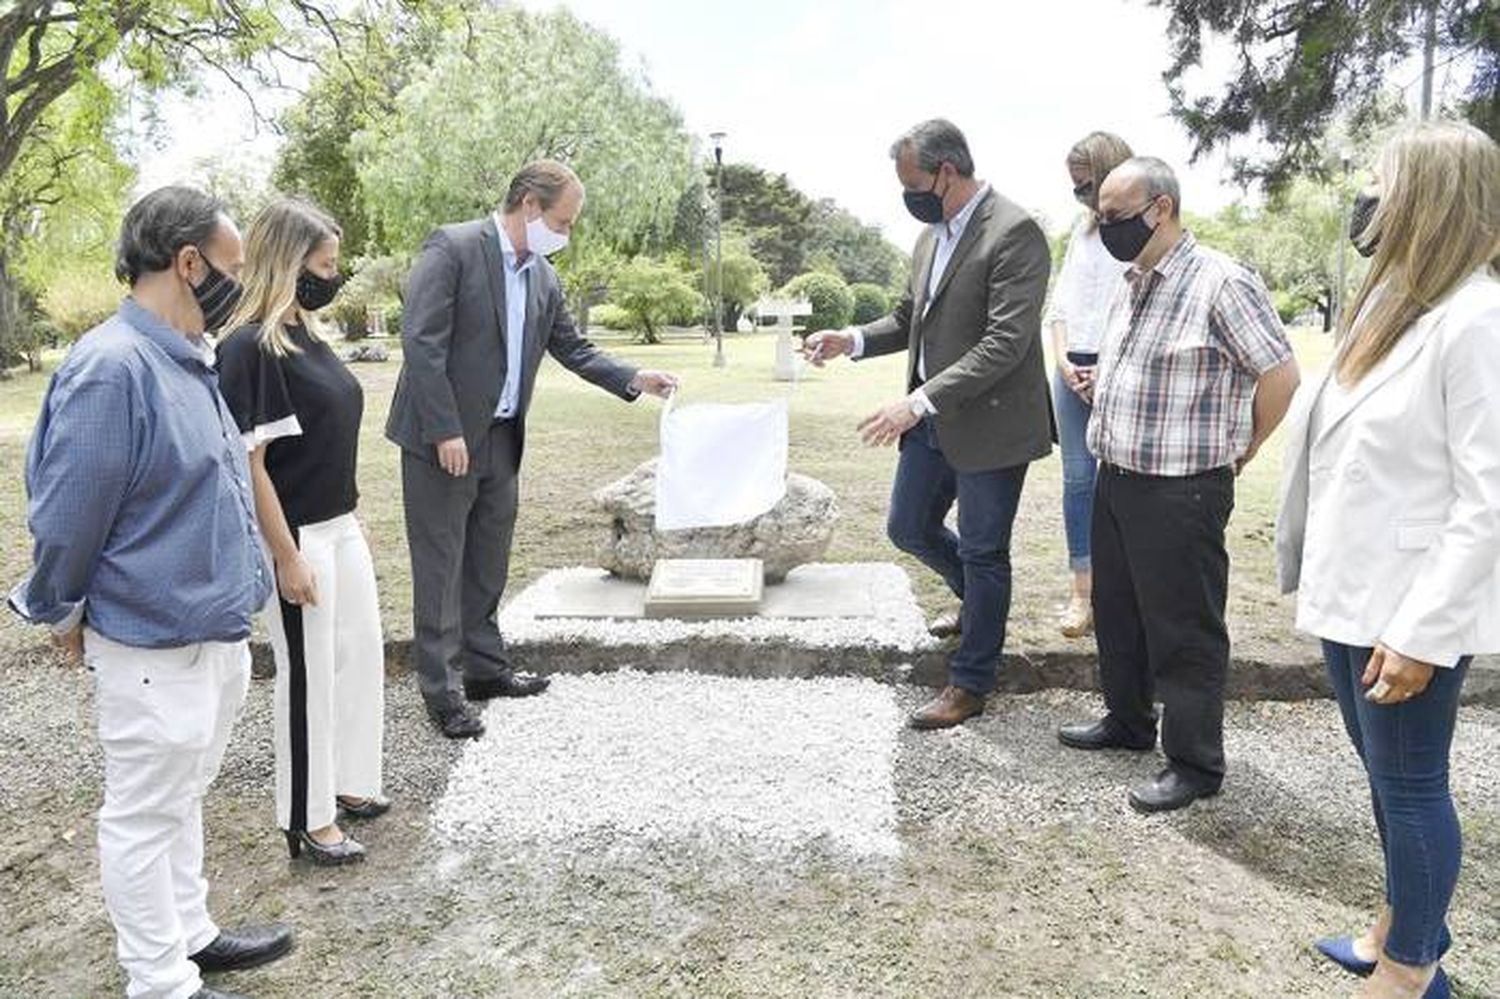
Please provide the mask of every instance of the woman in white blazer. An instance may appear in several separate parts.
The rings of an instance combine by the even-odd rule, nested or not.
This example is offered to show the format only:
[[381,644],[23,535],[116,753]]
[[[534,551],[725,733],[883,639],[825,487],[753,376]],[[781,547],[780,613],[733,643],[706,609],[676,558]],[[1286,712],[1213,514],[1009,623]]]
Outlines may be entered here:
[[1460,830],[1448,783],[1449,752],[1464,678],[1472,655],[1500,652],[1500,278],[1500,146],[1465,123],[1428,123],[1401,130],[1381,152],[1373,184],[1356,200],[1350,238],[1374,263],[1349,312],[1330,372],[1303,385],[1290,416],[1276,543],[1283,592],[1297,591],[1297,627],[1322,639],[1327,669],[1350,737],[1366,769],[1386,862],[1386,907],[1366,935],[1320,940],[1317,948],[1350,970],[1367,977],[1360,999],[1413,999],[1451,994],[1438,962],[1450,944],[1445,918],[1460,868]]

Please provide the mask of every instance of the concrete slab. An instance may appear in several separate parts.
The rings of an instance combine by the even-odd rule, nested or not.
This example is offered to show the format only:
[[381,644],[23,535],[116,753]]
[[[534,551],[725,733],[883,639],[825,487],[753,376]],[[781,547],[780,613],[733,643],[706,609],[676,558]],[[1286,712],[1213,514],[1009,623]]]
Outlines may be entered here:
[[[757,617],[798,620],[872,618],[878,617],[871,573],[864,566],[848,564],[811,564],[794,569],[782,583],[766,584]],[[531,608],[531,615],[540,619],[638,620],[646,617],[647,584],[617,577],[602,570],[569,570],[548,574],[517,598]]]

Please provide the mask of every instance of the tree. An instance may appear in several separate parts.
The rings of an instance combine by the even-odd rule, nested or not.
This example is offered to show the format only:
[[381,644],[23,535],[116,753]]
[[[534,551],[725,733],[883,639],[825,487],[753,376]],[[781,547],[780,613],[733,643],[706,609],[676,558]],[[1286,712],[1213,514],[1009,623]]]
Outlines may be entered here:
[[538,15],[510,8],[475,10],[463,27],[447,31],[428,65],[420,66],[394,99],[393,110],[354,136],[351,147],[370,222],[392,250],[413,250],[437,224],[478,216],[496,207],[515,171],[531,160],[548,156],[569,163],[587,185],[587,236],[627,255],[667,235],[692,172],[691,146],[675,107],[652,94],[644,80],[622,68],[618,43],[563,10]]
[[787,298],[808,300],[812,307],[812,313],[806,320],[805,329],[809,333],[846,326],[851,321],[854,308],[854,297],[846,283],[838,275],[821,272],[809,272],[795,278],[787,284],[782,294]]
[[[21,314],[19,293],[11,267],[24,231],[15,221],[46,200],[77,162],[103,143],[114,103],[108,70],[122,67],[147,97],[168,88],[187,86],[204,69],[221,72],[254,105],[253,84],[278,85],[278,68],[288,59],[305,61],[313,33],[332,38],[350,23],[338,14],[338,0],[239,0],[233,3],[210,3],[203,0],[13,0],[0,16],[0,196],[4,227],[0,229],[0,354],[17,329]],[[87,94],[91,103],[68,114],[62,101],[73,93]],[[56,140],[72,126],[69,145]]]
[[816,201],[814,213],[815,226],[809,249],[811,254],[826,256],[847,282],[872,284],[889,289],[900,288],[906,277],[907,257],[886,239],[879,227],[865,224],[830,199]]
[[806,270],[810,246],[814,238],[813,203],[792,185],[784,174],[774,175],[748,164],[724,164],[722,180],[724,224],[737,226],[748,237],[752,254],[766,266],[772,283],[779,286]]
[[610,301],[627,313],[641,341],[648,344],[660,343],[660,327],[670,323],[690,322],[702,309],[702,297],[688,282],[683,273],[673,266],[642,257],[638,257],[622,267],[616,275],[611,288]]
[[[732,331],[736,329],[740,316],[769,289],[770,283],[765,269],[752,253],[748,236],[736,227],[727,227],[723,236],[722,261],[723,330]],[[701,268],[697,269],[697,282],[711,297],[716,286],[717,262],[710,255],[706,272]],[[709,303],[709,316],[713,306]]]
[[[1192,137],[1194,160],[1242,136],[1257,136],[1271,152],[1257,158],[1237,157],[1231,161],[1236,180],[1280,188],[1302,172],[1326,175],[1321,140],[1337,116],[1346,114],[1355,132],[1366,132],[1389,117],[1389,75],[1403,59],[1424,46],[1429,11],[1434,15],[1432,39],[1443,75],[1468,73],[1457,94],[1457,109],[1500,139],[1500,4],[1492,0],[1150,0],[1170,13],[1171,64],[1165,73],[1173,114]],[[1185,79],[1202,62],[1205,30],[1233,39],[1238,66],[1219,96],[1190,96]]]

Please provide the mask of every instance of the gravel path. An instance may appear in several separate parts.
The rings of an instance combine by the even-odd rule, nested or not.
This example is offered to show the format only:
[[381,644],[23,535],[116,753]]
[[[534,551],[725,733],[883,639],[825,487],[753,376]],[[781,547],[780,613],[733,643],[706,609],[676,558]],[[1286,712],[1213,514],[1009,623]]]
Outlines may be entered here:
[[[388,687],[387,784],[399,803],[389,817],[356,830],[372,854],[363,868],[326,872],[287,864],[270,825],[270,683],[256,682],[206,817],[214,908],[225,920],[287,918],[300,930],[298,952],[275,966],[222,980],[223,987],[258,996],[731,996],[1264,997],[1352,995],[1350,982],[1312,956],[1307,943],[1320,933],[1355,928],[1378,899],[1380,868],[1364,785],[1331,703],[1231,704],[1228,714],[1230,777],[1222,796],[1180,815],[1145,819],[1127,809],[1125,788],[1160,765],[1153,755],[1064,753],[1054,742],[1056,725],[1093,712],[1095,697],[1061,691],[996,699],[986,716],[952,733],[916,734],[898,723],[929,692],[849,680],[811,684],[657,675],[562,677],[543,699],[492,706],[487,740],[464,747],[432,736],[408,677]],[[39,656],[0,664],[7,688],[0,721],[0,997],[118,995],[121,985],[99,896],[92,827],[99,785],[85,677]],[[1466,867],[1452,918],[1457,942],[1449,967],[1463,999],[1500,994],[1500,712],[1465,708],[1455,752],[1455,790],[1467,832]],[[484,819],[455,830],[449,807],[468,793],[488,806],[459,812]],[[538,821],[548,797],[569,803],[551,827]],[[669,796],[644,786],[668,774],[678,782]],[[824,794],[798,815],[787,803]]]

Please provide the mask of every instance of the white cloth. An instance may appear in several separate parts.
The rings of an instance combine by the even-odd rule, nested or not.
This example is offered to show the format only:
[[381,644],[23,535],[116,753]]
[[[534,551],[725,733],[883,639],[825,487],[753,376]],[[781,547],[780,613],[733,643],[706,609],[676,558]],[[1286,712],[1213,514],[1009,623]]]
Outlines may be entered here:
[[85,662],[94,675],[97,728],[105,764],[104,800],[98,820],[101,879],[106,906],[117,933],[117,956],[128,977],[127,994],[131,999],[185,999],[202,987],[198,969],[187,957],[211,943],[220,933],[206,908],[208,885],[203,875],[202,798],[217,772],[248,687],[251,665],[246,642],[207,643],[171,649],[145,649],[122,645],[86,628],[84,634]]
[[1287,419],[1281,500],[1276,535],[1278,574],[1283,593],[1298,590],[1296,627],[1321,638],[1364,648],[1379,643],[1419,660],[1451,668],[1463,655],[1500,653],[1500,353],[1494,348],[1500,325],[1500,281],[1483,269],[1418,320],[1381,362],[1351,389],[1342,404],[1323,405],[1332,371],[1302,384]]
[[507,364],[505,377],[495,413],[496,418],[507,419],[513,418],[517,412],[524,361],[523,356],[527,312],[528,276],[536,263],[537,255],[532,252],[523,263],[517,264],[518,255],[504,228],[499,212],[493,214],[493,221],[497,231],[502,252],[502,266],[505,290],[505,327],[504,334]]
[[322,828],[335,822],[337,795],[359,798],[381,795],[384,697],[384,658],[375,573],[368,545],[354,514],[348,514],[297,529],[299,549],[313,570],[318,600],[316,606],[283,606],[279,598],[268,603],[267,620],[277,669],[274,700],[276,810],[279,828],[304,831]]
[[1061,321],[1066,328],[1066,350],[1097,354],[1103,336],[1111,300],[1122,284],[1122,277],[1130,264],[1116,260],[1104,246],[1097,227],[1090,224],[1090,216],[1086,214],[1074,225],[1043,323],[1045,328]]
[[661,451],[656,470],[655,518],[657,530],[728,526],[747,522],[771,510],[785,496],[788,446],[788,414],[786,400],[754,404],[697,404],[677,410],[674,394],[663,409],[660,428]]

